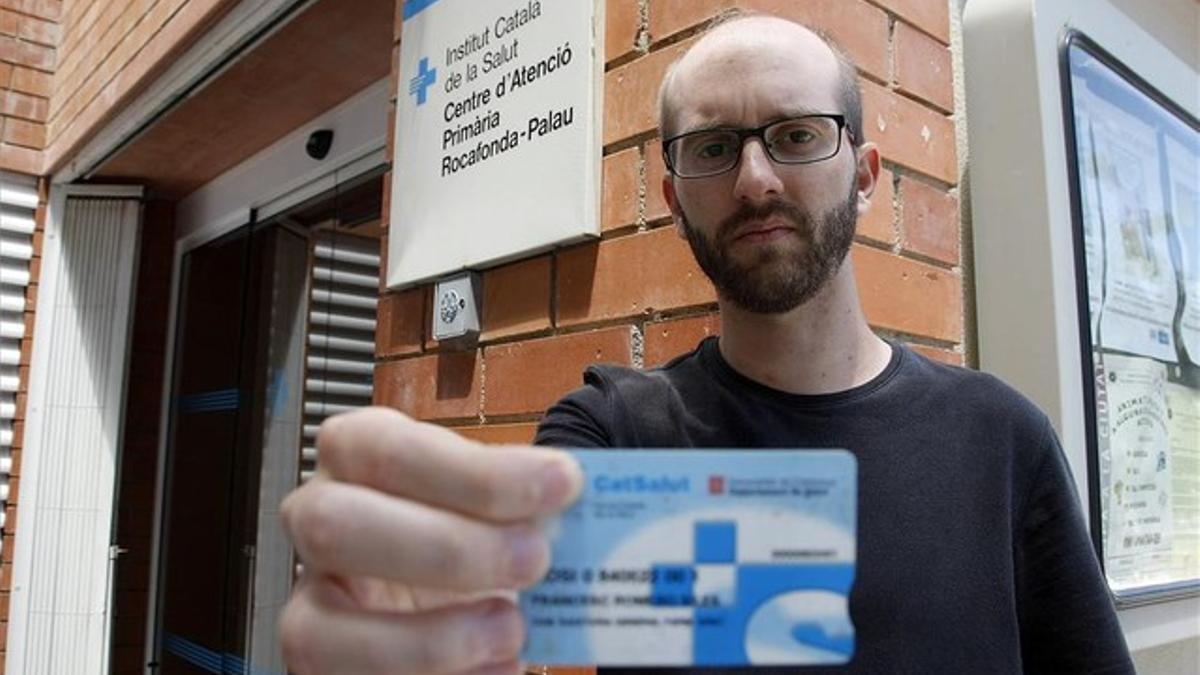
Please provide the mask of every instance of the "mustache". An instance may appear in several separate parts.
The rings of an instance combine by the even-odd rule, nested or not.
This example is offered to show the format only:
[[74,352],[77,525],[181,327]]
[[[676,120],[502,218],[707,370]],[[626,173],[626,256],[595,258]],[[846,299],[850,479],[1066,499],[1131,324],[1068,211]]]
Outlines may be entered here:
[[727,241],[736,236],[739,229],[749,222],[768,219],[773,216],[778,216],[789,222],[802,237],[811,238],[813,234],[813,223],[808,214],[795,204],[783,199],[776,198],[758,205],[743,204],[739,209],[719,223],[716,234],[718,241]]

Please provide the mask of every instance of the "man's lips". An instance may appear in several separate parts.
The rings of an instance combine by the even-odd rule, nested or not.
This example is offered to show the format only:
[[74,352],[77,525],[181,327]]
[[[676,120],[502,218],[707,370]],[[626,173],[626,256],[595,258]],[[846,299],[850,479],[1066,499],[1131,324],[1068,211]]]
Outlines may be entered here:
[[790,228],[784,227],[772,227],[762,229],[750,230],[743,233],[736,237],[734,241],[740,243],[764,243],[788,236],[795,231]]
[[797,230],[791,223],[782,222],[780,218],[772,218],[765,222],[762,221],[744,225],[736,230],[732,241],[754,243],[770,241],[787,236]]

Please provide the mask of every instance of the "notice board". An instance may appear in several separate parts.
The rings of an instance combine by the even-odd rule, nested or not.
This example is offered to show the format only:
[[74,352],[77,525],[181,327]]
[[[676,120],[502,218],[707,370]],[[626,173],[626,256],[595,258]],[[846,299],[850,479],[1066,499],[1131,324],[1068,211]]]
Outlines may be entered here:
[[1079,31],[1071,31],[1062,44],[1062,75],[1068,163],[1076,240],[1082,365],[1089,402],[1089,453],[1097,502],[1093,517],[1101,561],[1117,599],[1153,590],[1186,589],[1200,584],[1200,169],[1200,122]]

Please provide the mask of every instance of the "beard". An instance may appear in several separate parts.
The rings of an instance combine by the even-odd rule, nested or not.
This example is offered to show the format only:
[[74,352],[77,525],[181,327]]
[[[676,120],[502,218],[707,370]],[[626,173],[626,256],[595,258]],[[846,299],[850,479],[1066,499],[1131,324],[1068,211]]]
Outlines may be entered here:
[[[687,239],[698,264],[714,285],[719,296],[750,312],[768,314],[787,312],[810,300],[836,274],[850,249],[855,231],[857,211],[857,193],[853,189],[848,199],[816,217],[790,201],[776,199],[757,206],[745,205],[718,225],[714,236],[710,238],[692,226],[684,213],[682,220]],[[731,244],[741,225],[747,221],[762,220],[773,216],[780,217],[791,225],[803,245],[797,248],[759,246],[750,260],[737,260],[731,253]]]

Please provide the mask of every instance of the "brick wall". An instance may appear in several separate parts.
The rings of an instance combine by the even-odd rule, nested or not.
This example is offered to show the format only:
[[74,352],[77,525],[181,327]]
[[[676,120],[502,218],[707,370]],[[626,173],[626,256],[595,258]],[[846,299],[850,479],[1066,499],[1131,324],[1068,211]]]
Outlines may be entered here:
[[656,91],[665,68],[692,42],[706,20],[734,4],[788,16],[827,30],[852,53],[859,64],[867,138],[882,148],[884,170],[871,213],[861,221],[853,256],[868,320],[879,333],[904,341],[929,356],[955,364],[964,363],[964,296],[961,264],[949,2],[945,0],[767,0],[739,2],[720,0],[608,0],[603,145],[601,239],[485,271],[483,331],[479,348],[467,353],[443,351],[429,335],[433,294],[429,287],[382,293],[377,340],[376,400],[488,442],[522,442],[531,439],[538,419],[548,405],[581,382],[580,372],[589,362],[606,361],[648,368],[693,348],[700,338],[719,330],[714,292],[671,225],[659,185],[664,171],[656,128]]
[[231,0],[0,0],[0,134],[0,168],[33,175],[49,174],[58,169],[82,143],[160,74],[181,52],[237,2]]
[[30,282],[26,289],[26,309],[24,313],[25,335],[21,342],[19,366],[19,382],[13,428],[13,443],[11,447],[11,469],[9,477],[9,496],[6,504],[5,523],[3,531],[3,553],[0,559],[0,673],[5,672],[10,604],[13,574],[13,558],[15,547],[15,532],[18,525],[18,509],[20,501],[20,485],[22,473],[23,435],[25,426],[34,323],[43,251],[48,182],[44,180],[39,183],[38,205],[35,215],[36,228],[32,239],[33,253],[30,263]]
[[63,7],[63,0],[0,0],[0,168],[31,175],[40,174],[41,151],[45,144],[52,76],[56,60],[56,48],[61,36],[59,22]]

